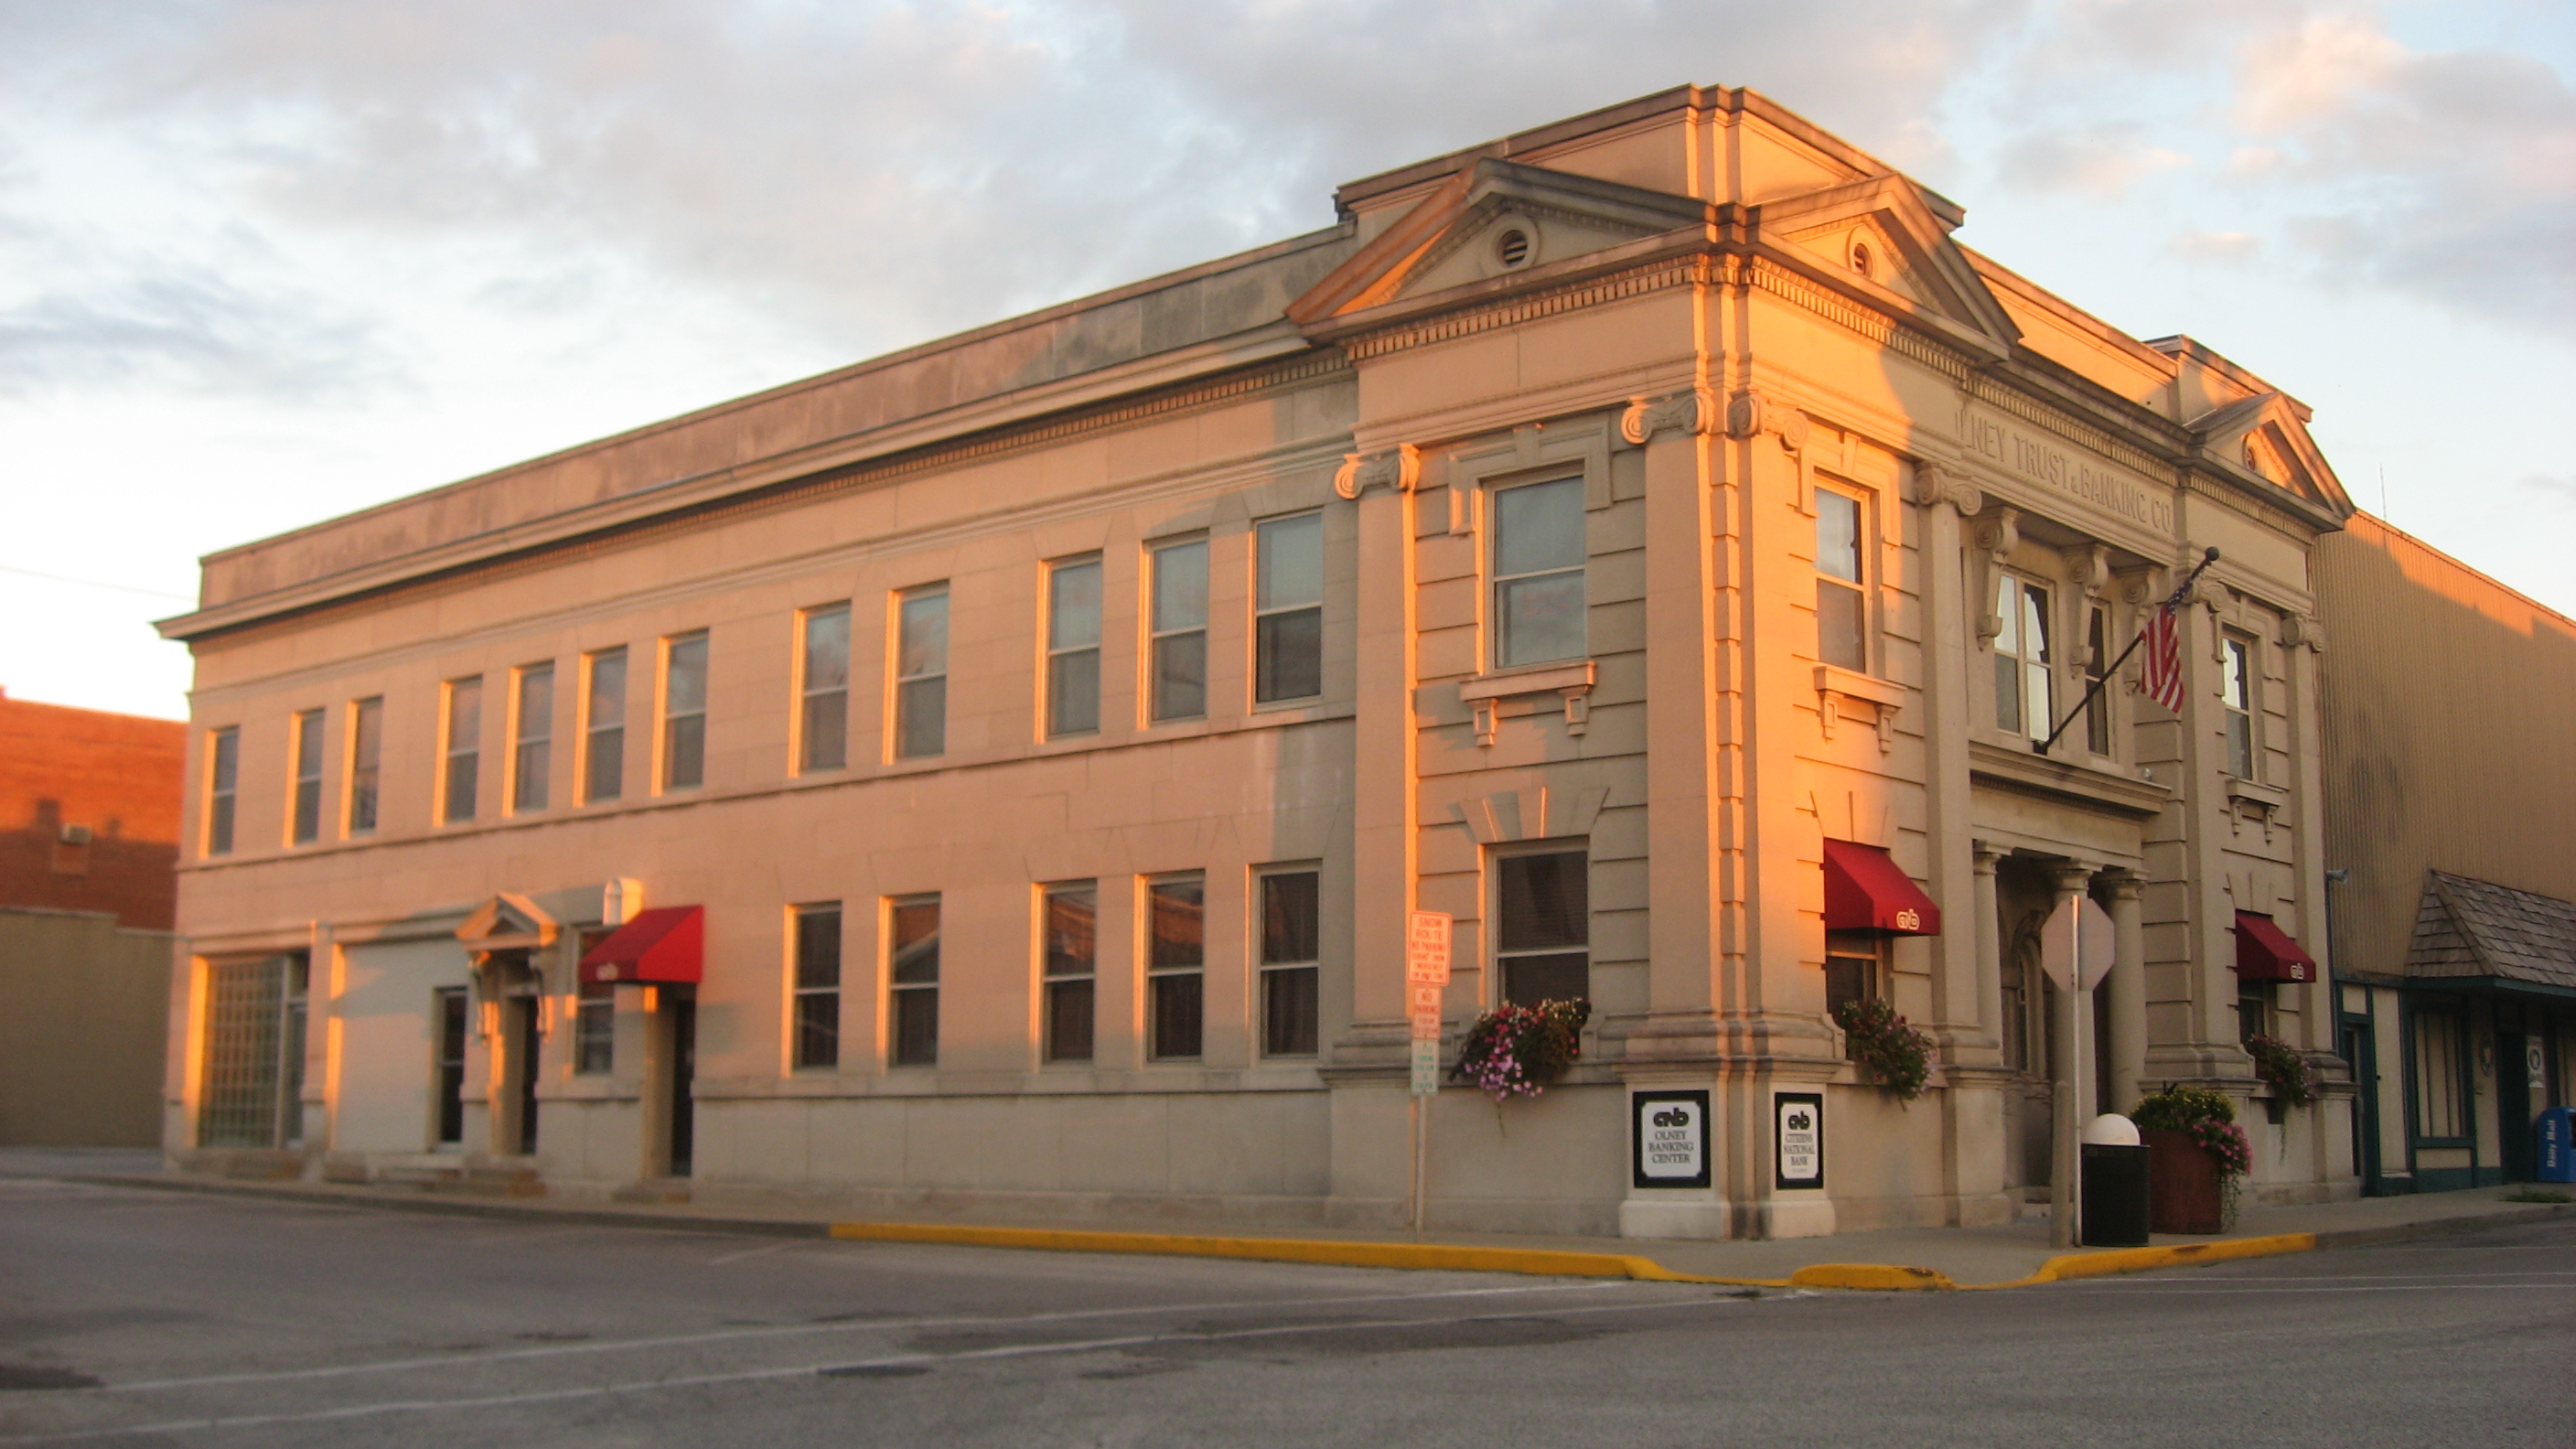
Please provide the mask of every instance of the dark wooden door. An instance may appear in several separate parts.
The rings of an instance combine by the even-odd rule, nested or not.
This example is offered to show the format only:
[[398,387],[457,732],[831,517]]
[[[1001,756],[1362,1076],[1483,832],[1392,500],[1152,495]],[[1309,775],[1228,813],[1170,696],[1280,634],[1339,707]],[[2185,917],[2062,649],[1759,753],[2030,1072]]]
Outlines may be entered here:
[[693,1114],[693,1093],[695,1006],[693,994],[680,990],[671,992],[669,1002],[673,1017],[671,1027],[671,1097],[669,1105],[670,1135],[670,1174],[676,1177],[690,1176],[692,1169],[694,1125]]

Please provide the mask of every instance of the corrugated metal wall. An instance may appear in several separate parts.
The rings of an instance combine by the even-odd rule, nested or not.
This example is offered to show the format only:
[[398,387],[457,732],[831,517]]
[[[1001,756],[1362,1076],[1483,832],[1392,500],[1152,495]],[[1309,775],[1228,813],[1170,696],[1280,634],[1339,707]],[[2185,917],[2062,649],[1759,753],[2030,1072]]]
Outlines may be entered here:
[[2333,889],[2336,947],[2343,970],[2394,973],[2401,970],[2427,868],[2434,868],[2576,900],[2576,624],[2367,515],[2355,515],[2345,531],[2322,538],[2314,557],[2318,607],[2328,633],[2323,663],[2327,864],[2352,870],[2351,882]]

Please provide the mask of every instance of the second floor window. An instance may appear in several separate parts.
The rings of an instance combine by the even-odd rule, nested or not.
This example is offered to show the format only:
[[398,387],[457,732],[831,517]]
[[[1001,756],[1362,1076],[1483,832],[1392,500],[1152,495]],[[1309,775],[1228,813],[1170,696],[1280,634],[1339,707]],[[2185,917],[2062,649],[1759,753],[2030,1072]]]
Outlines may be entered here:
[[348,833],[353,836],[373,833],[378,823],[382,746],[383,698],[373,697],[355,702],[352,708],[351,763],[348,808]]
[[708,663],[708,636],[701,632],[666,640],[664,698],[662,787],[666,789],[695,788],[704,782]]
[[1047,639],[1047,737],[1095,733],[1099,726],[1101,625],[1103,594],[1101,561],[1096,558],[1055,564],[1048,570]]
[[840,1017],[842,914],[838,903],[798,907],[794,914],[794,1065],[798,1068],[827,1068],[837,1066]]
[[2048,590],[2041,585],[2007,573],[1998,575],[1997,616],[2002,623],[1992,645],[1996,675],[1996,716],[1998,728],[2034,739],[2045,738],[2054,724],[2053,657],[2050,643]]
[[1043,894],[1043,1056],[1047,1062],[1089,1062],[1094,1056],[1097,888],[1090,882],[1049,887]]
[[512,808],[514,812],[543,810],[548,805],[551,764],[551,730],[554,666],[549,662],[520,669],[517,682],[514,741],[512,757]]
[[1818,521],[1816,542],[1818,659],[1825,664],[1858,672],[1867,670],[1867,633],[1863,567],[1861,505],[1857,498],[1820,487],[1813,492]]
[[1323,515],[1313,513],[1263,522],[1256,528],[1255,639],[1255,700],[1260,703],[1310,698],[1322,695]]
[[209,756],[206,831],[206,853],[211,856],[228,854],[233,850],[237,795],[239,750],[239,727],[225,727],[210,732],[208,739]]
[[945,584],[904,594],[898,602],[895,707],[895,757],[902,760],[944,754],[948,662],[949,598]]
[[1150,622],[1151,720],[1158,721],[1200,718],[1206,714],[1207,677],[1208,547],[1203,540],[1161,547],[1150,554],[1151,590]]
[[847,715],[850,645],[850,612],[847,603],[808,610],[804,616],[800,729],[800,772],[840,769],[847,764]]
[[1494,665],[1506,667],[1585,657],[1588,652],[1586,617],[1584,484],[1571,478],[1499,489],[1493,496]]
[[469,822],[475,818],[479,780],[479,747],[482,683],[480,677],[452,680],[446,688],[445,751],[442,787],[442,822],[450,824]]
[[321,826],[325,711],[317,709],[295,715],[295,768],[292,816],[292,842],[298,844],[312,843],[319,838]]
[[589,655],[584,741],[583,798],[588,802],[613,801],[622,795],[623,755],[626,697],[627,653],[622,646]]
[[2255,706],[2252,651],[2250,640],[2231,634],[2222,639],[2223,665],[2222,691],[2225,719],[2227,772],[2238,779],[2256,779]]
[[1152,882],[1147,891],[1150,935],[1148,969],[1150,1055],[1157,1059],[1191,1059],[1202,1054],[1204,958],[1204,881],[1195,877]]

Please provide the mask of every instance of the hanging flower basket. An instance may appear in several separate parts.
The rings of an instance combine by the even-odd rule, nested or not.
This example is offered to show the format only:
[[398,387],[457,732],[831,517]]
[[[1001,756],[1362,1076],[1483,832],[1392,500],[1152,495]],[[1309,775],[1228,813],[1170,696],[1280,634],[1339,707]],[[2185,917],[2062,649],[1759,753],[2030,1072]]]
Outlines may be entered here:
[[2267,1035],[2257,1035],[2245,1040],[2243,1045],[2253,1059],[2257,1075],[2272,1088],[2275,1101],[2286,1106],[2306,1106],[2317,1098],[2320,1080],[2315,1070],[2296,1049]]
[[2251,1169],[2250,1145],[2235,1119],[2234,1103],[2225,1094],[2207,1089],[2172,1086],[2144,1098],[2130,1115],[2150,1152],[2150,1230],[2157,1232],[2208,1235],[2225,1231],[2234,1222],[2242,1179]]
[[1580,1056],[1580,1032],[1592,1009],[1587,999],[1549,1000],[1529,1006],[1507,1003],[1479,1017],[1467,1031],[1451,1079],[1467,1082],[1487,1092],[1498,1105],[1513,1097],[1534,1098],[1559,1079]]
[[1928,1081],[1933,1042],[1924,1032],[1914,1029],[1884,1000],[1871,999],[1842,1002],[1833,1008],[1832,1019],[1845,1033],[1854,1059],[1870,1079],[1901,1102],[1909,1102],[1922,1094]]

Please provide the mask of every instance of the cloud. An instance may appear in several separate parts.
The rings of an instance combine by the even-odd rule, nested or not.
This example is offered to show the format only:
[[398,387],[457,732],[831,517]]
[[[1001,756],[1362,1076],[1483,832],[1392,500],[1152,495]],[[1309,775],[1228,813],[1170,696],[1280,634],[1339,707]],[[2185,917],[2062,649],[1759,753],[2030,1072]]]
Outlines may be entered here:
[[2413,294],[2497,320],[2576,338],[2576,86],[2535,57],[2490,49],[2419,51],[2398,43],[2367,17],[2316,18],[2248,42],[2235,77],[2234,112],[2241,127],[2283,152],[2271,178],[2298,214],[2289,232],[2331,280]]
[[58,392],[160,385],[194,393],[299,403],[351,401],[403,380],[404,373],[377,327],[308,295],[262,295],[199,268],[159,266],[128,276],[112,286],[41,293],[0,310],[0,397],[29,397]]
[[2116,123],[2075,131],[2053,131],[2025,136],[2009,145],[1999,170],[2004,183],[2026,190],[2045,192],[2079,192],[2107,201],[2121,201],[2133,185],[2149,175],[2189,165],[2188,155],[2148,143],[2136,123]]
[[2191,263],[2231,265],[2240,264],[2251,259],[2260,248],[2259,238],[2241,231],[2204,232],[2200,231],[2185,231],[2172,236],[2165,244],[2167,254]]

